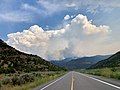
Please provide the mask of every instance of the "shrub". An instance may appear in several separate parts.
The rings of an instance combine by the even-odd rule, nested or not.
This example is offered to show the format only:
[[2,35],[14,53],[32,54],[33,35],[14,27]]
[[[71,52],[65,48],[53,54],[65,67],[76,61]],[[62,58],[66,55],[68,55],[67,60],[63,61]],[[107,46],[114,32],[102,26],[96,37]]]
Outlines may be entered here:
[[15,85],[17,84],[18,86],[19,82],[19,77],[18,76],[14,76],[12,79],[12,84]]
[[114,72],[111,76],[111,78],[113,78],[120,79],[120,72]]
[[[24,84],[28,82],[33,82],[34,81],[36,76],[35,76],[32,74],[26,74],[22,75],[21,76],[19,75],[15,75],[11,78],[6,78],[2,80],[2,84],[5,85],[9,84],[10,86],[10,84],[13,85],[19,85]],[[36,74],[39,75],[40,77],[40,74]]]
[[37,73],[39,72],[35,73],[34,71],[33,75],[37,77],[41,77],[41,73]]
[[0,89],[2,86],[2,82],[0,80]]
[[26,81],[24,82],[30,82],[34,81],[34,76],[30,74],[26,74],[20,77],[22,78]]
[[111,69],[107,68],[105,68],[101,70],[101,76],[110,77],[112,73]]
[[111,68],[107,68],[97,69],[93,69],[85,70],[83,73],[91,74],[94,75],[108,77],[118,79],[120,80],[120,67],[115,67]]
[[12,80],[10,78],[6,78],[2,80],[2,84],[6,85],[12,83]]

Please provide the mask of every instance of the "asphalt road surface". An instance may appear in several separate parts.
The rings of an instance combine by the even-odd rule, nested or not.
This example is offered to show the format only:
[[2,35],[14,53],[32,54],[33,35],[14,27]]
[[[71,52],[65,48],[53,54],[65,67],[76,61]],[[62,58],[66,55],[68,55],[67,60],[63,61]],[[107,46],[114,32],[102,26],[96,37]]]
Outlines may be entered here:
[[120,87],[116,85],[112,84],[109,83],[98,79],[92,77],[87,75],[83,74],[73,71],[68,73],[67,74],[60,78],[55,81],[52,82],[43,87],[38,88],[37,90],[120,90]]

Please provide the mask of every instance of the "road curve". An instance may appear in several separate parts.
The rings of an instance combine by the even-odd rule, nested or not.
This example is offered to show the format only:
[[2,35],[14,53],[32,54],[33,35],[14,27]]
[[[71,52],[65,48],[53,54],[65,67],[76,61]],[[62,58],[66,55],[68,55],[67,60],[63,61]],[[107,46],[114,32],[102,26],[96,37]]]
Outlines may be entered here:
[[68,73],[67,74],[60,78],[55,81],[54,81],[47,85],[43,87],[38,88],[37,90],[120,90],[120,87],[106,82],[100,80],[92,77],[90,77],[86,75],[73,71]]

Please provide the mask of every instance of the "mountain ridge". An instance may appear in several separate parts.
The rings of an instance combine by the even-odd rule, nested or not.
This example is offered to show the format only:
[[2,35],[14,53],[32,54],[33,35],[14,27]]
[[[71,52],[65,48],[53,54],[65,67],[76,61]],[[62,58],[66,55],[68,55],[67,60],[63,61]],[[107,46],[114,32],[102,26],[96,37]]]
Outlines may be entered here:
[[64,67],[70,70],[77,69],[83,69],[88,68],[92,65],[96,63],[101,60],[108,58],[110,55],[95,55],[97,56],[85,57],[73,59],[69,60],[71,61],[65,62],[65,60],[59,61],[52,61],[50,62],[58,66],[63,67]]
[[118,51],[118,52],[106,59],[98,62],[90,67],[92,69],[100,68],[111,67],[120,67],[120,51]]

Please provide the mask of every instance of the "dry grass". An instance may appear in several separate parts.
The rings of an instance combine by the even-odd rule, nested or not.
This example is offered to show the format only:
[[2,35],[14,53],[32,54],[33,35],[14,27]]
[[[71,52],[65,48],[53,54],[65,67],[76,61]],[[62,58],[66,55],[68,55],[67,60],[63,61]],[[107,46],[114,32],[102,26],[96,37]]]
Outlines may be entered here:
[[47,82],[57,78],[65,74],[65,72],[60,72],[62,73],[47,74],[41,76],[43,77],[39,76],[35,77],[35,80],[33,82],[29,82],[25,84],[19,85],[14,85],[16,86],[11,85],[7,84],[9,85],[3,85],[1,89],[2,90],[30,90],[44,83],[48,83]]

